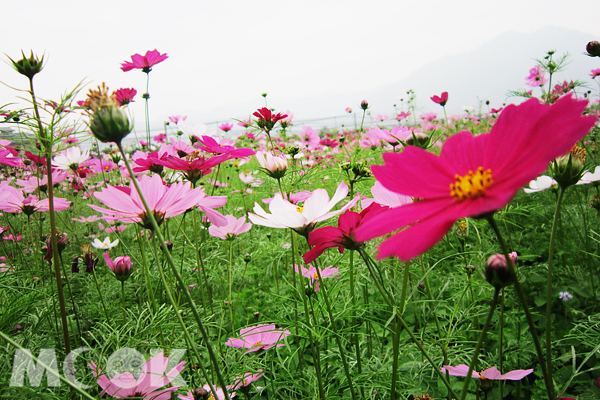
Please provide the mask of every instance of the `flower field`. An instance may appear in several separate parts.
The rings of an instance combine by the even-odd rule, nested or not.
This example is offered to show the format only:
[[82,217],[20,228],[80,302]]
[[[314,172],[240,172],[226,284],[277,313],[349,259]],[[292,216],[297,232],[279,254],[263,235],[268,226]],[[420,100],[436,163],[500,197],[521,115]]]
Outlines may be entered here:
[[[164,132],[152,135],[149,112],[151,79],[163,62],[179,62],[154,49],[121,64],[122,72],[147,74],[146,93],[131,88],[77,87],[56,99],[37,98],[34,82],[44,78],[45,59],[32,54],[8,60],[22,77],[29,107],[14,110],[9,103],[0,109],[0,174],[0,355],[0,399],[17,399],[339,399],[600,399],[600,261],[600,236],[599,69],[591,70],[589,82],[552,82],[553,75],[565,65],[566,58],[550,52],[523,76],[528,89],[511,91],[513,104],[492,105],[448,116],[453,93],[439,92],[421,110],[411,90],[394,115],[384,115],[365,100],[344,111],[355,116],[355,126],[317,131],[308,126],[297,126],[292,111],[270,109],[266,92],[263,107],[249,111],[250,118],[223,122],[215,133],[185,116],[165,116]],[[135,101],[145,103],[144,131],[135,131],[128,104]],[[600,42],[589,42],[586,57],[600,57]],[[238,137],[230,134],[235,125],[246,132]]]

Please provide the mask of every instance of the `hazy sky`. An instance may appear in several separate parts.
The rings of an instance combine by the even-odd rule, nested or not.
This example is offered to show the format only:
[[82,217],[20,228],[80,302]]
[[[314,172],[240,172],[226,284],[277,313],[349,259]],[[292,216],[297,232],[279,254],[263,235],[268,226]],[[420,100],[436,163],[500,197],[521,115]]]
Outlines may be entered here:
[[[112,89],[132,87],[139,91],[132,108],[138,125],[144,121],[141,95],[145,91],[146,75],[138,70],[122,72],[119,65],[133,54],[156,49],[170,57],[150,72],[150,112],[153,120],[163,121],[170,115],[187,114],[192,122],[211,122],[218,118],[243,118],[249,115],[221,115],[224,106],[248,102],[254,109],[263,105],[261,93],[268,92],[269,105],[285,104],[285,100],[301,97],[314,97],[315,109],[319,104],[319,97],[324,94],[357,92],[397,81],[419,68],[444,56],[470,51],[506,31],[531,32],[546,26],[560,26],[590,33],[600,40],[600,2],[596,0],[572,0],[567,3],[556,0],[455,1],[441,0],[403,1],[306,0],[300,1],[153,1],[106,0],[101,2],[29,0],[25,9],[22,2],[5,2],[2,7],[3,19],[0,29],[4,53],[14,59],[19,59],[21,49],[47,55],[46,68],[35,79],[38,94],[44,98],[57,98],[82,80],[89,84],[82,94],[104,81]],[[27,79],[12,71],[8,64],[0,62],[0,81],[13,87],[26,88]],[[13,102],[20,94],[0,85],[1,104]],[[310,110],[293,110],[298,118],[309,118]],[[348,106],[358,107],[353,98],[348,100]]]

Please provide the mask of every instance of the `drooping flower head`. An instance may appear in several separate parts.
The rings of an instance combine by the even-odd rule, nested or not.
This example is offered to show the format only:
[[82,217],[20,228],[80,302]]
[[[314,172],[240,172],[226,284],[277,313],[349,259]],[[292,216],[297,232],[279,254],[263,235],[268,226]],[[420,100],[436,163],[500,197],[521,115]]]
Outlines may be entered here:
[[408,260],[426,251],[441,239],[458,219],[483,215],[499,209],[508,203],[520,188],[536,177],[547,168],[550,161],[567,152],[590,131],[596,121],[596,117],[582,114],[587,105],[587,101],[578,100],[570,96],[564,96],[552,105],[543,105],[536,99],[531,99],[517,106],[511,105],[506,107],[489,133],[474,136],[466,131],[460,132],[447,139],[439,156],[414,146],[407,147],[402,153],[384,153],[385,166],[372,166],[373,174],[386,188],[394,192],[421,199],[417,202],[386,211],[366,223],[356,231],[356,240],[364,241],[398,231],[379,246],[378,259],[394,255],[403,260]]
[[135,54],[131,56],[132,62],[125,61],[120,65],[122,65],[121,69],[125,72],[129,71],[133,69],[141,69],[143,72],[148,73],[151,71],[151,67],[167,59],[168,58],[167,54],[160,54],[156,49],[146,52],[144,56],[139,54]]

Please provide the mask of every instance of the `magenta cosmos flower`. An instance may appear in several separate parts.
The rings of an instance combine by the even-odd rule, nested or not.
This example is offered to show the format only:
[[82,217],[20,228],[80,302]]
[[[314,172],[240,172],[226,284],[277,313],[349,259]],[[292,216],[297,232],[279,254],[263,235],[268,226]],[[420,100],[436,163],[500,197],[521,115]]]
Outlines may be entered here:
[[[178,215],[195,206],[204,196],[200,189],[191,189],[190,183],[177,183],[170,186],[166,186],[159,175],[143,176],[139,181],[140,188],[159,226],[166,219]],[[152,229],[151,223],[147,215],[143,204],[136,190],[129,187],[117,187],[108,185],[100,192],[95,192],[94,196],[110,208],[106,208],[94,205],[88,204],[91,208],[104,214],[110,219],[116,219],[126,222],[135,222],[148,229]]]
[[399,231],[379,245],[378,259],[394,255],[403,260],[409,260],[428,250],[444,236],[458,219],[478,216],[500,209],[508,203],[520,188],[536,177],[548,167],[549,162],[569,151],[577,141],[583,138],[595,124],[596,116],[581,116],[588,102],[569,97],[565,96],[552,105],[543,105],[536,99],[531,99],[517,106],[512,105],[505,108],[490,133],[474,136],[469,132],[464,131],[451,136],[445,143],[439,156],[413,146],[408,147],[401,153],[386,153],[383,157],[386,165],[372,167],[375,176],[388,190],[422,200],[385,211],[358,228],[356,236],[357,241],[364,241]]
[[[494,380],[520,380],[533,372],[533,369],[511,371],[505,374],[501,374],[499,370],[495,367],[491,367],[491,368],[484,370],[480,373],[473,371],[471,376],[474,378]],[[466,364],[461,364],[455,367],[446,365],[441,370],[442,374],[448,372],[451,376],[461,376],[466,377],[470,368]]]
[[161,389],[173,381],[184,368],[185,362],[178,363],[170,372],[166,373],[168,358],[163,356],[162,352],[157,355],[149,359],[142,367],[142,371],[136,379],[131,372],[125,372],[121,374],[117,374],[110,379],[105,375],[100,375],[102,372],[93,361],[89,365],[92,369],[93,376],[98,378],[97,383],[103,390],[102,395],[106,393],[113,397],[121,399],[126,398],[130,398],[160,400],[167,400],[171,398],[171,394],[177,391],[179,387],[177,386]]
[[275,325],[260,324],[255,326],[244,328],[240,330],[241,339],[230,338],[225,344],[230,347],[245,348],[250,349],[243,354],[246,354],[251,352],[255,352],[261,349],[266,350],[276,346],[279,347],[286,345],[279,342],[292,333],[288,330],[276,329]]
[[440,106],[445,106],[448,100],[449,94],[448,96],[448,92],[444,92],[439,96],[435,95],[431,97],[431,100],[436,103],[442,105]]
[[148,73],[151,71],[151,67],[167,59],[168,58],[167,54],[161,54],[155,49],[151,51],[147,51],[145,55],[135,54],[131,56],[132,62],[125,61],[120,65],[122,65],[121,69],[125,72],[129,71],[133,69],[141,69],[143,72]]

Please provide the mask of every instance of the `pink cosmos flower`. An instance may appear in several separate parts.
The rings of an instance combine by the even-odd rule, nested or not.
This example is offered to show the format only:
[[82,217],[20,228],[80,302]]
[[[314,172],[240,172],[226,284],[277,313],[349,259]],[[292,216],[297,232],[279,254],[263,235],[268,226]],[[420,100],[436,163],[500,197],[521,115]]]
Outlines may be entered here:
[[531,69],[530,68],[529,75],[525,78],[527,86],[536,87],[542,86],[548,83],[549,79],[545,77],[545,73],[543,69],[542,69],[540,65],[537,65]]
[[345,110],[346,113],[352,113],[352,109],[349,107],[348,106]]
[[276,329],[275,325],[260,324],[255,326],[244,328],[240,330],[241,339],[230,338],[225,344],[230,347],[245,348],[251,349],[243,354],[247,354],[251,352],[255,352],[262,349],[266,350],[276,346],[278,347],[285,346],[285,344],[279,342],[291,334],[291,332],[287,330]]
[[561,98],[553,106],[541,104],[537,99],[531,99],[517,106],[511,105],[506,107],[489,133],[475,136],[465,131],[456,134],[447,139],[439,156],[413,146],[408,147],[401,153],[385,153],[383,157],[386,165],[372,167],[374,175],[388,190],[423,200],[386,211],[359,227],[356,233],[356,240],[364,241],[398,231],[379,246],[378,259],[394,255],[403,260],[409,260],[428,250],[444,236],[458,219],[482,215],[500,209],[509,202],[519,189],[546,169],[550,161],[566,153],[589,132],[596,122],[596,116],[582,116],[588,101],[578,100],[569,95]]
[[308,244],[315,247],[303,255],[304,260],[306,264],[311,263],[318,257],[328,248],[337,247],[340,253],[343,253],[344,249],[357,250],[362,243],[355,241],[355,231],[359,226],[380,213],[386,209],[375,202],[359,213],[348,210],[340,215],[337,227],[331,226],[319,228],[309,233]]
[[243,127],[243,128],[247,128],[251,126],[252,125],[252,121],[250,120],[243,120],[239,122],[238,121],[237,125]]
[[260,151],[256,153],[256,158],[260,166],[264,169],[267,174],[273,178],[278,179],[284,176],[288,168],[287,158],[283,155],[274,155],[269,152],[262,152]]
[[[319,280],[317,270],[314,266],[309,266],[308,269],[301,265],[299,271],[298,265],[294,265],[295,272],[299,273],[310,281],[309,286],[315,288],[314,290],[316,293],[319,289]],[[339,269],[331,266],[324,269],[319,269],[320,274],[322,278],[339,278]]]
[[600,76],[600,69],[595,69],[591,70],[590,76],[593,78],[598,77],[596,76]]
[[228,132],[229,131],[233,128],[233,124],[229,123],[224,123],[218,126],[218,128],[224,132]]
[[298,134],[302,145],[307,146],[310,150],[318,146],[320,140],[319,133],[308,126],[304,126]]
[[222,155],[227,156],[227,159],[234,158],[239,158],[248,157],[255,154],[254,150],[247,148],[236,149],[235,147],[228,145],[222,145],[217,142],[213,137],[209,136],[203,136],[198,141],[197,147],[200,149],[209,153],[218,154]]
[[121,69],[125,72],[129,71],[133,69],[141,69],[143,72],[148,73],[151,71],[151,67],[167,59],[168,58],[167,54],[161,54],[155,49],[151,51],[147,51],[145,55],[135,54],[131,56],[132,62],[125,61],[120,65],[122,65]]
[[187,180],[194,184],[204,175],[210,172],[210,169],[227,160],[228,158],[223,155],[213,157],[206,159],[203,157],[198,156],[198,150],[194,153],[184,159],[182,159],[170,155],[162,159],[153,161],[158,165],[172,169],[182,171]]
[[407,118],[407,117],[411,115],[411,112],[405,112],[403,111],[399,113],[398,114],[396,118],[399,122],[400,121]]
[[249,385],[253,382],[261,378],[264,374],[262,369],[258,369],[258,373],[246,373],[240,377],[239,376],[234,379],[234,385],[228,386],[228,390],[237,390],[241,388]]
[[161,389],[173,381],[183,369],[186,362],[182,362],[178,364],[170,371],[166,374],[166,370],[168,363],[168,358],[163,356],[162,352],[157,355],[149,359],[142,367],[142,371],[137,379],[129,371],[113,376],[111,380],[105,375],[100,375],[102,372],[94,362],[88,364],[92,370],[94,377],[97,377],[97,383],[103,390],[102,395],[106,393],[113,397],[120,398],[120,399],[134,397],[139,399],[156,400],[167,400],[171,398],[171,394],[177,391],[179,387],[177,386]]
[[178,115],[174,116],[171,116],[168,118],[170,122],[174,123],[178,124],[177,123],[181,121],[185,121],[187,118],[187,116],[183,116]]
[[226,215],[227,224],[222,226],[211,225],[208,230],[211,236],[220,238],[224,240],[231,240],[235,239],[239,235],[248,231],[251,229],[252,225],[251,223],[246,223],[246,218],[242,217],[238,219],[231,215]]
[[439,96],[435,95],[431,97],[431,100],[436,103],[442,105],[440,106],[445,106],[448,100],[448,92],[444,92]]
[[[0,186],[0,210],[7,212],[20,213],[22,212],[28,216],[37,211],[46,212],[44,211],[49,211],[49,201],[47,198],[39,200],[37,196],[31,195],[25,198],[22,191],[13,187],[9,186],[6,184]],[[63,198],[58,198],[54,197],[54,210],[57,211],[65,210],[70,206],[71,202]]]
[[163,144],[166,142],[167,136],[165,133],[161,133],[159,134],[154,136],[153,139],[155,142]]
[[[209,384],[205,384],[201,389],[198,389],[193,392],[188,391],[186,395],[178,394],[178,398],[181,400],[193,400],[207,398],[208,400],[225,400],[226,398],[222,388],[212,385],[215,391],[218,399],[215,399],[213,395]],[[235,391],[229,394],[230,398],[234,398],[236,395]],[[231,391],[231,387],[228,386],[227,389]],[[207,393],[209,397],[205,397]]]
[[[476,378],[494,380],[520,380],[533,372],[533,369],[511,371],[505,374],[501,374],[499,370],[495,367],[488,368],[480,373],[473,371],[471,377]],[[468,366],[464,364],[461,364],[455,367],[446,365],[441,369],[442,374],[447,372],[453,376],[461,376],[466,377],[469,370]]]
[[114,92],[117,102],[122,106],[123,106],[135,101],[133,99],[137,92],[135,89],[131,88],[121,88]]
[[330,211],[335,205],[347,196],[348,190],[348,186],[341,182],[331,200],[325,189],[317,189],[311,193],[313,194],[304,202],[304,206],[300,207],[282,198],[280,194],[277,193],[269,205],[270,214],[266,213],[256,202],[253,210],[256,214],[249,213],[249,219],[253,224],[276,228],[292,228],[302,235],[306,235],[313,230],[317,223],[323,221],[341,213],[353,207],[359,199],[358,195],[338,211]]
[[[48,176],[44,175],[41,179],[34,175],[30,175],[23,179],[18,179],[14,182],[18,185],[21,186],[23,191],[29,193],[36,191],[39,187],[42,192],[44,192],[47,190]],[[61,170],[52,170],[52,178],[53,184],[57,184],[66,179],[70,175],[66,172]]]
[[[193,207],[204,196],[200,189],[191,189],[191,183],[175,183],[169,187],[165,185],[159,175],[142,176],[139,182],[140,188],[159,225],[166,219],[180,214]],[[138,223],[145,228],[153,229],[141,200],[136,190],[129,187],[117,187],[108,185],[102,191],[93,193],[95,197],[110,208],[105,208],[91,204],[87,205],[104,214],[110,219],[116,219],[126,222]]]
[[382,122],[388,119],[389,118],[388,115],[377,115],[375,119],[378,121]]

